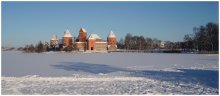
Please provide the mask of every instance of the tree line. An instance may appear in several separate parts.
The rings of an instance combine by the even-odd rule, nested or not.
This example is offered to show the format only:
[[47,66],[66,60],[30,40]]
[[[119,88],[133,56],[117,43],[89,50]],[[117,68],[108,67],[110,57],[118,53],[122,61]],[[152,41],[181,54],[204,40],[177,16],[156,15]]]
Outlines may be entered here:
[[170,49],[174,50],[176,49],[180,49],[182,45],[182,42],[178,42],[164,41],[160,40],[156,38],[145,37],[141,36],[135,36],[137,35],[132,36],[129,32],[127,35],[126,33],[125,39],[121,38],[117,44],[117,45],[119,49],[134,50],[147,50],[162,49]]
[[48,42],[42,43],[44,42],[40,41],[34,46],[33,44],[29,44],[25,45],[24,49],[23,47],[19,47],[17,50],[23,51],[27,53],[38,53],[52,51],[65,51],[66,52],[77,51],[78,49],[72,46],[68,46],[64,48],[54,47],[55,46],[50,46]]
[[122,38],[120,39],[117,45],[119,49],[134,50],[142,50],[151,49],[155,49],[160,47],[161,40],[156,39],[158,38],[152,38],[154,39],[147,37],[146,38],[142,36],[131,36],[133,35],[129,33],[127,34],[126,35],[124,39]]
[[36,52],[39,53],[49,51],[49,48],[47,43],[43,44],[40,40],[35,46],[33,44],[27,45],[29,44],[25,45],[25,47],[24,48],[20,47],[20,48],[17,49],[20,50],[21,50],[25,52],[30,53]]
[[214,23],[207,23],[209,24],[204,25],[206,26],[194,27],[193,31],[194,29],[194,34],[187,34],[184,36],[185,48],[185,49],[190,50],[207,51],[218,51],[219,49],[219,36],[218,38],[219,34],[219,25]]
[[213,23],[209,23],[204,26],[196,27],[192,30],[194,30],[194,34],[186,34],[183,39],[183,42],[176,42],[166,41],[162,41],[156,38],[152,38],[140,36],[133,35],[129,33],[127,33],[125,37],[120,39],[117,45],[119,49],[132,50],[147,50],[162,49],[175,50],[179,50],[187,52],[198,51],[218,51],[218,24]]

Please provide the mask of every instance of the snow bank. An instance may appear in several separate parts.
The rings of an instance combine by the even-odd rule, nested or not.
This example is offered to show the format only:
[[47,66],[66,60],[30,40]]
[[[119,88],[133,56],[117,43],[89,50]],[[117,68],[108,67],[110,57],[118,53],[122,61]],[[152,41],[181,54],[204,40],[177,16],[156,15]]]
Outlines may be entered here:
[[3,95],[12,94],[16,95],[21,94],[41,94],[39,95],[46,94],[54,95],[59,94],[72,95],[83,94],[81,95],[88,94],[96,94],[102,95],[115,94],[119,95],[124,94],[178,94],[212,94],[218,94],[218,89],[211,88],[209,87],[205,87],[198,84],[186,83],[176,83],[145,78],[141,77],[79,77],[81,78],[75,77],[46,77],[30,76],[27,76],[23,77],[2,77],[2,93]]

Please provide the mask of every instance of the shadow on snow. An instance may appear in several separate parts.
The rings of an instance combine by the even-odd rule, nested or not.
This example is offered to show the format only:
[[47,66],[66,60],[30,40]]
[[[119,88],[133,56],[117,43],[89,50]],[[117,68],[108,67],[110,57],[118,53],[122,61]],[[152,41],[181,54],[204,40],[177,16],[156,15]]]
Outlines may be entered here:
[[95,74],[102,73],[106,74],[109,73],[119,71],[127,71],[127,70],[120,68],[110,66],[102,64],[94,64],[79,62],[59,62],[62,64],[54,65],[50,65],[58,69],[63,69],[67,71],[79,71],[91,73]]
[[170,81],[178,84],[180,82],[188,83],[201,84],[215,88],[218,88],[219,80],[218,73],[219,75],[218,71],[208,70],[204,70],[188,69],[176,69],[181,71],[183,72],[177,72],[161,71],[154,71],[148,70],[132,72],[131,75],[133,76],[142,77],[146,77],[156,79],[163,81]]
[[102,64],[95,64],[79,62],[60,62],[60,64],[54,65],[50,65],[58,69],[62,69],[68,71],[79,71],[96,74],[101,73],[107,74],[108,73],[120,71],[127,72],[129,72],[131,76],[142,77],[144,77],[156,79],[163,81],[168,81],[173,82],[178,84],[180,82],[188,83],[201,84],[215,88],[218,88],[219,75],[218,71],[208,70],[187,69],[176,69],[182,71],[180,72],[160,71],[146,70],[129,70],[124,68],[120,68]]

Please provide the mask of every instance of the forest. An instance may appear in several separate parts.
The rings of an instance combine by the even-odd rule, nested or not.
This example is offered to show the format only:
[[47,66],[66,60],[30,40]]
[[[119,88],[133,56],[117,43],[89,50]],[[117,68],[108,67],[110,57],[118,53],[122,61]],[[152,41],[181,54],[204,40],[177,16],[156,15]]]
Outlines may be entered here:
[[[176,42],[166,41],[162,41],[156,38],[153,38],[141,36],[136,36],[129,33],[123,38],[120,39],[117,45],[119,49],[134,50],[148,50],[161,49],[176,50],[180,50],[185,52],[204,51],[218,51],[219,38],[218,37],[219,25],[214,23],[208,23],[204,26],[195,27],[191,30],[193,30],[193,34],[186,34],[184,37],[182,42]],[[162,44],[163,42],[163,46]]]

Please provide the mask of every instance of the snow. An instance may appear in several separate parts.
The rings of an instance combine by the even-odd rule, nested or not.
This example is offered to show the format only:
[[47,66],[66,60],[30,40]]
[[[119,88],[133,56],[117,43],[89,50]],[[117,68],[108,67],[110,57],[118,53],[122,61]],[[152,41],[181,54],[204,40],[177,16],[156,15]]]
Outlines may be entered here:
[[31,76],[27,77],[2,77],[2,93],[3,95],[12,94],[16,95],[21,94],[43,94],[47,95],[48,94],[52,94],[56,95],[59,94],[72,95],[83,94],[81,95],[88,94],[92,94],[108,95],[115,94],[119,95],[124,94],[131,94],[129,95],[136,94],[182,94],[217,94],[218,90],[214,88],[206,87],[201,86],[200,84],[188,83],[179,83],[175,82],[175,83],[171,82],[156,80],[147,78],[139,77],[97,77],[99,76],[93,77],[42,77]]
[[88,38],[89,39],[97,39],[92,35],[94,34],[90,34]]
[[108,43],[106,42],[95,42],[98,43]]
[[57,36],[56,35],[52,35],[51,40],[57,40]]
[[90,34],[88,38],[89,39],[101,39],[101,37],[96,34]]
[[108,37],[112,38],[116,38],[115,34],[114,34],[111,30],[108,36]]
[[69,30],[68,29],[64,32],[64,36],[62,37],[72,37],[72,36]]
[[77,52],[68,53],[64,52],[47,52],[39,54],[40,53],[23,53],[19,51],[2,51],[2,94],[101,94],[99,95],[106,94],[195,94],[219,94],[218,87],[219,82],[218,75],[218,67],[219,69],[218,60],[218,54],[214,55],[192,54],[179,54],[145,53],[120,53],[116,52],[111,53]]
[[[108,48],[112,46],[114,45],[109,45],[107,46]],[[117,48],[117,45],[115,45],[113,46]]]
[[88,32],[84,29],[86,28],[81,28],[80,31],[83,32]]
[[88,43],[86,42],[73,42],[76,43]]

